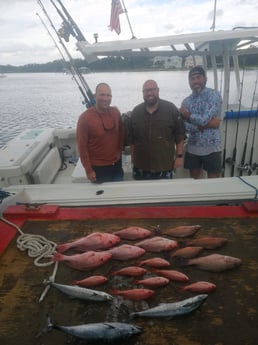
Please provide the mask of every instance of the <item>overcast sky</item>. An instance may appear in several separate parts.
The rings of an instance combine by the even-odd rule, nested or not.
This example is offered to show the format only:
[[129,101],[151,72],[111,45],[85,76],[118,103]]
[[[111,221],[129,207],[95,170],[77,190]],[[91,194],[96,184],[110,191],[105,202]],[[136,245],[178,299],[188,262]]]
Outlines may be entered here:
[[[41,10],[37,0],[0,0],[0,65],[22,65],[32,63],[44,63],[60,58],[59,53],[47,31],[36,14],[38,13],[49,29],[51,34],[55,35],[49,26],[49,22]],[[210,31],[213,21],[214,0],[123,0],[135,35],[138,38],[154,36],[180,34],[193,32]],[[108,28],[110,18],[111,0],[61,0],[64,4],[88,41],[94,42],[93,33],[98,32],[100,41],[132,38],[125,14],[120,15],[121,31],[119,37],[115,32],[111,32]],[[217,0],[216,23],[215,30],[227,30],[237,26],[258,26],[258,0]],[[62,22],[50,0],[41,0],[58,30]],[[75,51],[75,42],[71,40],[69,49],[73,57],[83,57]]]

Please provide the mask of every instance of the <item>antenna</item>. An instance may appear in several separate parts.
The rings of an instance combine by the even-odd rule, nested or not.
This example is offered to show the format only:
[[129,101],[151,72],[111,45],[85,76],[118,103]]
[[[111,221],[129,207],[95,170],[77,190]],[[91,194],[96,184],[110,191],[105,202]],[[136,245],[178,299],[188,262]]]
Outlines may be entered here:
[[211,27],[209,28],[213,31],[215,31],[215,27],[216,17],[216,2],[218,1],[214,0],[214,4],[213,17],[213,22]]

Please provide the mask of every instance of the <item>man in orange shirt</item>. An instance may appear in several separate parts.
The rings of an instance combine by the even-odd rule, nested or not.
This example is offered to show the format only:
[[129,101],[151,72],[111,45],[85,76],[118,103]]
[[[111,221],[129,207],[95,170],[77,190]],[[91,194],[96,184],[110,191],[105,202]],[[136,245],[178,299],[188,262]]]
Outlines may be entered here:
[[88,179],[92,182],[98,182],[119,181],[123,180],[123,174],[121,154],[123,148],[124,134],[122,121],[120,111],[115,107],[110,106],[112,98],[112,94],[110,86],[104,82],[97,85],[95,93],[95,100],[96,104],[81,114],[78,120],[77,127],[77,142],[80,158]]

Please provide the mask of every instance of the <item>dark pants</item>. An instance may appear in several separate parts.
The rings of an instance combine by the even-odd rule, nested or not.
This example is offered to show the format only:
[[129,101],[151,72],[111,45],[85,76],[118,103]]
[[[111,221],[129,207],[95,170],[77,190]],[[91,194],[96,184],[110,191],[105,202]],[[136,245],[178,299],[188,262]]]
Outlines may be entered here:
[[155,172],[147,171],[134,167],[133,170],[133,178],[136,180],[141,180],[160,179],[172,179],[173,177],[172,170],[168,170],[160,172]]
[[122,167],[122,158],[115,163],[111,165],[105,166],[94,166],[92,167],[96,174],[96,183],[110,182],[115,181],[122,181],[123,179],[124,173]]

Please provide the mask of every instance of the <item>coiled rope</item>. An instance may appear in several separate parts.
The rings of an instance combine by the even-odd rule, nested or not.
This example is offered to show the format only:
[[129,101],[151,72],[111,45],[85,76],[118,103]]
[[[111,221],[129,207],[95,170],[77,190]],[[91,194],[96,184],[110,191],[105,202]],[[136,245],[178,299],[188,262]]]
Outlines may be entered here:
[[1,217],[0,219],[4,222],[13,227],[17,230],[20,234],[17,239],[17,248],[22,251],[28,251],[28,257],[34,258],[34,265],[40,267],[49,266],[55,262],[51,260],[44,262],[38,262],[43,259],[47,259],[51,258],[56,248],[57,244],[53,242],[48,240],[44,237],[40,235],[29,234],[25,234],[18,226],[5,219]]
[[[55,264],[52,274],[48,279],[54,282],[55,278],[58,268],[58,263],[51,260],[49,260],[52,256],[56,249],[57,244],[55,242],[47,240],[46,238],[40,235],[30,234],[25,234],[18,226],[2,217],[0,217],[1,221],[15,228],[20,234],[16,240],[17,244],[17,248],[21,251],[28,251],[28,256],[34,258],[34,265],[38,267],[45,267],[50,265]],[[39,302],[43,301],[44,298],[48,291],[50,287],[48,284],[45,288],[39,299]],[[41,260],[48,260],[43,262],[38,262]]]

